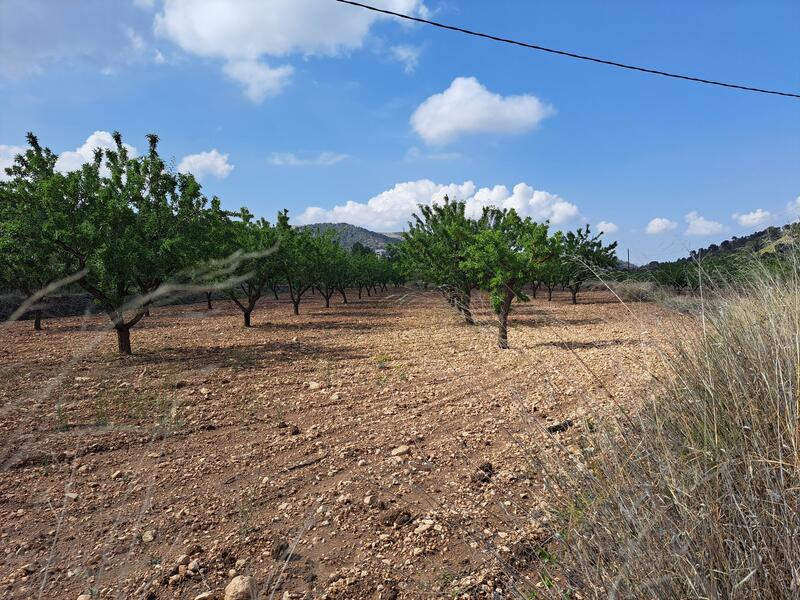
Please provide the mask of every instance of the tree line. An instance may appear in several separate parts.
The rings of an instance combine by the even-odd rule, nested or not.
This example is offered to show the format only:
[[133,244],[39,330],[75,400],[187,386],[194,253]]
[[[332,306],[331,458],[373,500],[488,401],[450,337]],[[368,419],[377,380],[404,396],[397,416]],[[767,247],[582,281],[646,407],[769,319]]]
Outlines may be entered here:
[[[219,198],[206,199],[197,180],[190,174],[173,172],[158,153],[158,136],[148,135],[148,152],[139,158],[130,156],[119,133],[113,133],[115,148],[95,151],[93,160],[66,174],[56,170],[57,156],[31,133],[27,135],[28,147],[6,171],[8,180],[0,182],[0,287],[19,290],[31,295],[54,281],[70,277],[108,316],[117,335],[119,352],[131,354],[130,330],[146,316],[155,300],[175,290],[206,290],[209,309],[213,290],[223,293],[242,311],[244,326],[249,327],[253,311],[265,293],[287,290],[296,315],[304,297],[318,289],[328,307],[335,293],[346,303],[348,287],[370,295],[402,281],[397,261],[383,259],[359,244],[350,252],[340,246],[334,234],[289,226],[288,210],[280,211],[274,224],[255,217],[246,207],[234,212],[222,209]],[[41,310],[35,314],[34,327],[41,330]]]
[[419,213],[414,215],[399,250],[407,272],[437,286],[449,304],[461,313],[468,324],[475,324],[470,304],[473,290],[480,289],[488,293],[492,307],[498,318],[498,347],[508,348],[508,319],[514,302],[527,302],[526,286],[532,287],[534,296],[543,285],[548,291],[548,300],[557,285],[570,290],[573,304],[585,282],[595,277],[597,268],[603,270],[616,266],[616,242],[607,245],[602,242],[602,234],[592,235],[588,225],[575,231],[549,233],[549,222],[538,223],[528,218],[521,218],[514,209],[485,208],[479,218],[468,217],[465,201],[452,201],[445,197],[443,204],[419,207]]

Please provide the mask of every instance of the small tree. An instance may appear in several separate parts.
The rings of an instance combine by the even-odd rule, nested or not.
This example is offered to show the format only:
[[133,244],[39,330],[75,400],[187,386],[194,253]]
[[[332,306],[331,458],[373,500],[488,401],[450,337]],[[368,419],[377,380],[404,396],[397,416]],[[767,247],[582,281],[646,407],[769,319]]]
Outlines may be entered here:
[[295,316],[299,314],[299,308],[303,295],[314,287],[318,279],[319,252],[313,234],[308,228],[294,228],[289,223],[288,211],[284,210],[278,213],[277,231],[281,249],[276,258],[278,271],[287,284]]
[[264,219],[255,220],[247,208],[243,208],[235,215],[238,219],[231,222],[228,249],[238,253],[234,274],[237,281],[235,285],[226,289],[225,294],[242,310],[244,327],[251,327],[251,315],[269,282],[276,272],[278,263],[276,253],[280,242],[276,228]]
[[330,299],[336,292],[340,291],[346,303],[346,297],[344,290],[348,275],[349,264],[347,252],[340,245],[332,232],[320,232],[314,238],[315,251],[319,259],[316,269],[318,279],[317,286],[324,300],[325,308],[330,308]]
[[417,272],[426,281],[438,285],[449,304],[461,312],[466,322],[470,324],[474,323],[470,306],[471,300],[471,290],[478,286],[472,272],[463,267],[468,249],[480,227],[478,222],[466,216],[466,203],[459,201],[450,201],[446,195],[443,204],[419,205],[419,214],[413,214],[414,221],[409,223],[408,231],[403,234],[404,241],[400,251],[409,268]]
[[498,346],[503,349],[508,348],[508,317],[514,300],[527,301],[523,288],[530,281],[535,270],[546,258],[546,245],[548,225],[532,222],[529,218],[521,219],[514,209],[502,210],[491,208],[484,212],[485,227],[473,238],[461,267],[470,273],[489,294],[492,307],[498,317]]
[[[5,171],[12,179],[0,183],[0,286],[19,291],[30,297],[54,281],[66,276],[66,267],[55,248],[39,234],[36,222],[23,212],[17,211],[22,206],[29,206],[38,199],[58,193],[58,184],[62,179],[56,177],[55,166],[58,157],[48,149],[41,147],[35,137],[29,135],[30,148],[15,161],[14,165]],[[43,311],[37,303],[34,307],[34,331],[42,330],[41,320]]]
[[595,277],[594,269],[603,269],[612,267],[616,265],[616,256],[615,252],[617,241],[605,247],[601,240],[602,232],[592,237],[588,223],[583,229],[580,228],[574,232],[569,232],[563,237],[561,266],[562,282],[570,289],[572,304],[577,304],[577,295],[581,287],[586,281]]
[[[158,136],[148,135],[149,151],[144,157],[130,158],[119,133],[114,132],[115,148],[107,151],[96,150],[93,161],[68,174],[54,173],[47,180],[47,193],[36,195],[12,194],[10,210],[26,235],[56,253],[66,266],[66,272],[84,274],[77,282],[108,315],[117,334],[119,352],[131,354],[130,331],[145,315],[157,287],[167,278],[191,264],[191,237],[187,235],[187,223],[194,222],[204,207],[205,199],[191,176],[177,177],[169,171],[157,152]],[[12,178],[25,178],[31,168],[24,157],[18,157],[12,169]],[[28,140],[33,153],[41,152],[36,137],[29,133]],[[104,160],[110,176],[100,174]]]

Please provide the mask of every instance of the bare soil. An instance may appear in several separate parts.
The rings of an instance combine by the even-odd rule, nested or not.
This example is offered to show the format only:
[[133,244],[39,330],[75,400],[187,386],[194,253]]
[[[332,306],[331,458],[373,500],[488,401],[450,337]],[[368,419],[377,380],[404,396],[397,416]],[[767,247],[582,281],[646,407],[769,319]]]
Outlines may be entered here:
[[660,360],[654,343],[671,317],[654,305],[623,306],[604,292],[584,292],[574,307],[566,294],[516,307],[511,316],[510,351],[495,348],[496,326],[484,300],[476,299],[478,326],[468,326],[434,293],[408,288],[323,309],[319,295],[310,297],[295,317],[288,301],[262,300],[253,315],[253,328],[243,329],[240,310],[220,301],[211,313],[202,305],[159,308],[132,331],[133,357],[117,357],[115,336],[103,314],[46,321],[44,332],[34,333],[29,321],[0,326],[0,598],[77,598],[82,593],[101,598],[221,598],[233,575],[253,575],[261,598],[351,598],[512,597],[541,585],[541,548],[546,542],[547,477],[536,468],[536,453],[573,453],[592,415],[640,400]]

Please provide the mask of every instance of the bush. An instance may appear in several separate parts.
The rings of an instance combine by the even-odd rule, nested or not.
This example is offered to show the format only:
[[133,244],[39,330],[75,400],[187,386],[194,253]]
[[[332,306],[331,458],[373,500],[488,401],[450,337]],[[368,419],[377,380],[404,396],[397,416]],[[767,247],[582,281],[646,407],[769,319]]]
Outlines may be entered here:
[[717,298],[707,298],[702,321],[695,318],[665,355],[666,374],[654,389],[650,403],[588,434],[593,449],[568,470],[559,464],[556,511],[558,560],[563,587],[581,590],[582,596],[640,598],[796,598],[800,593],[800,437],[797,394],[800,376],[800,272],[796,265],[787,278],[763,270],[748,278],[747,290],[720,292]]

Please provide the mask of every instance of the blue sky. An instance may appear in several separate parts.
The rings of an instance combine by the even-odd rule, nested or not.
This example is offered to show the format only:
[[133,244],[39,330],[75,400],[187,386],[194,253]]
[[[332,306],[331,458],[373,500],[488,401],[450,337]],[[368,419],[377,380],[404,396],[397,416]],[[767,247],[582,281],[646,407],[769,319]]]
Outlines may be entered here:
[[[324,220],[346,221],[377,230],[401,230],[417,202],[433,202],[446,193],[466,200],[473,211],[488,203],[513,206],[537,219],[550,218],[557,229],[600,224],[637,263],[683,255],[690,249],[794,219],[800,202],[800,100],[738,92],[634,73],[501,45],[421,26],[403,24],[327,0],[139,0],[0,0],[0,163],[7,164],[30,130],[61,156],[61,168],[76,166],[115,129],[139,152],[146,148],[145,133],[159,133],[163,155],[174,158],[176,168],[196,172],[208,195],[218,194],[228,208],[245,205],[269,219],[286,206],[296,223]],[[795,1],[583,2],[373,0],[372,4],[534,43],[685,74],[800,92],[800,3]]]

